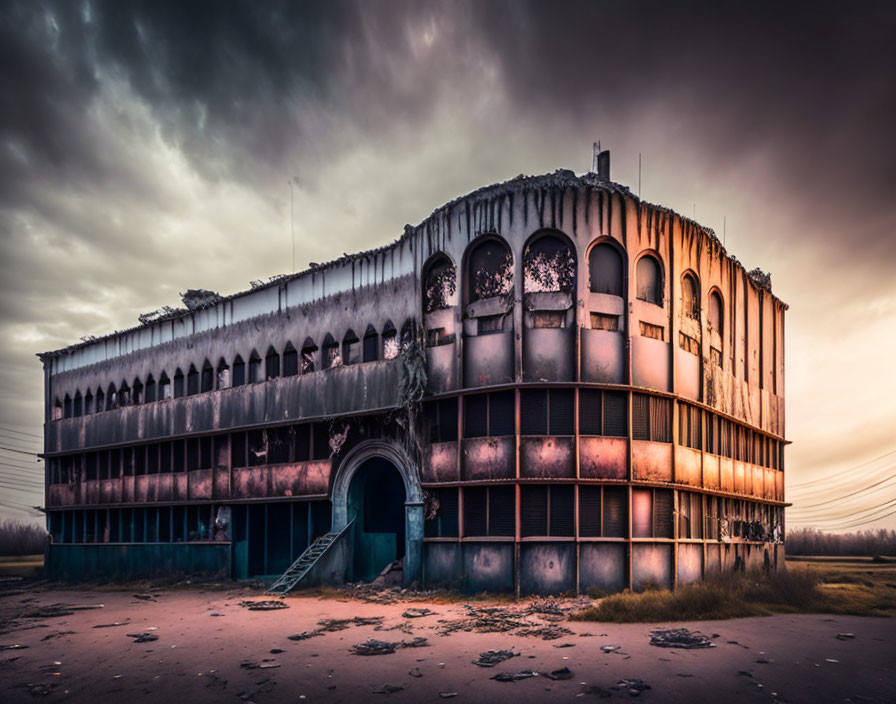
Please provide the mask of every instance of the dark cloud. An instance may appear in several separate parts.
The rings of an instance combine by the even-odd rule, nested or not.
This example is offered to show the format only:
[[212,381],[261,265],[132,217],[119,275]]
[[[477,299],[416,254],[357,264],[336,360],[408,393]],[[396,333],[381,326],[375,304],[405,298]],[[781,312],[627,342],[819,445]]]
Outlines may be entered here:
[[298,266],[388,242],[440,204],[483,184],[562,167],[584,170],[590,165],[590,141],[599,138],[613,149],[613,176],[635,188],[643,153],[643,194],[716,228],[746,265],[772,268],[776,292],[792,305],[788,326],[788,433],[794,441],[789,464],[797,480],[860,460],[889,450],[885,433],[856,430],[855,420],[896,425],[896,381],[880,374],[896,341],[896,284],[890,272],[896,259],[896,94],[892,79],[896,14],[888,3],[651,2],[288,2],[108,2],[5,2],[0,9],[0,203],[0,425],[34,431],[39,427],[42,377],[33,353],[133,325],[139,312],[177,302],[177,292],[200,286],[232,293],[252,279],[284,272],[291,228],[288,180],[296,176],[295,201]]

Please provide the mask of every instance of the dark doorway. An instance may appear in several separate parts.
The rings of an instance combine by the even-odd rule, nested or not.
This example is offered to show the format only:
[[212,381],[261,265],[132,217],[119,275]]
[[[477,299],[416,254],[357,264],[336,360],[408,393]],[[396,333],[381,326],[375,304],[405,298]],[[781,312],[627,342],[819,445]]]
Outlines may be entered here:
[[392,463],[382,458],[372,458],[363,464],[352,479],[348,494],[348,520],[355,519],[352,529],[354,545],[351,581],[370,581],[377,577],[388,564],[405,556],[405,489],[400,473]]

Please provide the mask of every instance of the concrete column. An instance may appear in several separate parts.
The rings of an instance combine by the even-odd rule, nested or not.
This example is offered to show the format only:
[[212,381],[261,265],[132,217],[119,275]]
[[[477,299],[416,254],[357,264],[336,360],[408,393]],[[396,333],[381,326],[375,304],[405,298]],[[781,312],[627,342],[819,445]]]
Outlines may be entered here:
[[405,502],[406,515],[405,520],[406,550],[403,569],[403,579],[406,586],[415,581],[420,581],[422,577],[424,522],[424,502]]

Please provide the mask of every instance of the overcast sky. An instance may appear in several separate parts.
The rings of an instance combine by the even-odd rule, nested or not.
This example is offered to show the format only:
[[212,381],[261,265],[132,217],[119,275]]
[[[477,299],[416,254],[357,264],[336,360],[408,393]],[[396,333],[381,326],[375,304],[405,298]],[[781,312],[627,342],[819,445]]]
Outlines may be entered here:
[[[179,303],[178,292],[201,287],[231,294],[254,280],[290,270],[290,179],[295,177],[296,267],[390,242],[441,204],[487,183],[563,168],[588,171],[593,140],[612,150],[612,179],[638,189],[638,153],[643,155],[642,195],[722,232],[727,217],[727,249],[747,266],[771,270],[775,294],[790,304],[786,331],[788,499],[813,504],[895,474],[896,454],[853,472],[846,471],[896,449],[896,84],[896,14],[890,3],[837,4],[610,2],[177,2],[0,2],[0,439],[26,449],[41,431],[42,373],[36,353],[135,325],[139,313]],[[854,512],[896,498],[893,481],[843,507],[803,510],[831,527],[847,525]],[[41,492],[17,493],[6,483],[0,493],[8,503],[40,504]],[[29,460],[3,450],[0,470]],[[835,480],[815,486],[795,486],[840,472]],[[895,516],[875,525],[896,526]]]

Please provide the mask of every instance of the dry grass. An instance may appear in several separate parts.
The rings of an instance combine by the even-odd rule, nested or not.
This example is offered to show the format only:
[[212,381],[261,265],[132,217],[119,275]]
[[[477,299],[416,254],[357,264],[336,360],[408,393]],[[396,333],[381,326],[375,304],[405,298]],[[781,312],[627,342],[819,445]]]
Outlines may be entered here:
[[857,570],[854,565],[825,565],[809,567],[794,567],[775,573],[726,574],[692,585],[680,587],[674,592],[667,590],[648,590],[642,593],[623,592],[603,599],[595,606],[573,616],[573,620],[622,622],[652,622],[721,619],[770,615],[776,613],[826,613],[889,616],[896,613],[896,570]]

